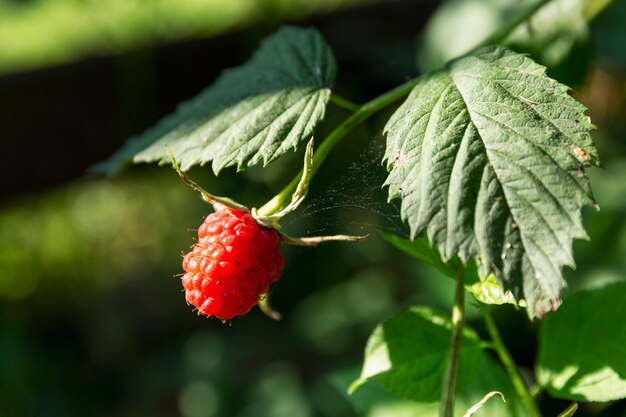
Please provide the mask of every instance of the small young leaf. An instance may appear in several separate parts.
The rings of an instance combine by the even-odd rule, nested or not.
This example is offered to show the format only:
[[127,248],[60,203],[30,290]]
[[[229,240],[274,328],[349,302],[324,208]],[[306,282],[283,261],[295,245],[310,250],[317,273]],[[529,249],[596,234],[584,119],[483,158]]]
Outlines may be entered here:
[[336,69],[335,61],[330,49],[316,30],[292,27],[286,27],[264,40],[261,46],[249,61],[240,67],[227,71],[212,85],[195,97],[182,104],[175,113],[164,118],[157,125],[131,140],[108,160],[100,164],[96,169],[105,172],[112,172],[128,161],[169,163],[169,157],[164,145],[169,146],[184,171],[197,164],[204,164],[211,161],[213,170],[216,174],[223,168],[234,165],[240,170],[261,162],[265,165],[310,138],[317,124],[323,119]]
[[626,398],[626,329],[624,325],[626,292],[626,282],[597,289],[577,292],[567,297],[564,304],[560,310],[546,319],[541,329],[538,363],[536,367],[538,380],[552,396],[577,401],[606,401]]
[[[420,236],[412,240],[401,237],[391,233],[380,232],[384,239],[402,251],[415,258],[430,265],[447,276],[454,279],[456,275],[456,269],[460,261],[457,257],[451,259],[446,263],[443,262],[437,249],[431,246],[426,237]],[[494,304],[499,305],[508,303],[509,304],[525,306],[517,302],[510,291],[504,291],[494,275],[490,274],[485,279],[481,280],[474,262],[471,262],[463,268],[465,288],[468,291],[479,301],[486,304]]]
[[580,214],[581,206],[594,203],[583,167],[597,164],[597,155],[589,132],[592,126],[584,113],[586,109],[567,94],[567,87],[547,77],[544,68],[527,57],[500,47],[488,47],[449,63],[445,68],[425,75],[386,125],[387,143],[385,158],[390,174],[387,180],[390,198],[402,198],[402,217],[407,220],[413,237],[424,231],[446,261],[456,255],[465,263],[475,257],[482,279],[493,273],[505,290],[511,290],[516,299],[525,298],[530,316],[541,316],[559,306],[563,280],[561,270],[563,265],[573,266],[572,239],[586,237]]
[[[422,402],[431,402],[439,400],[446,366],[451,334],[451,323],[445,315],[423,307],[414,307],[400,313],[377,327],[370,336],[365,351],[365,358],[361,375],[350,387],[352,393],[368,380],[375,380],[390,392],[402,397]],[[463,336],[458,386],[461,390],[472,381],[481,360],[482,350],[478,336],[471,330],[466,327]]]
[[505,291],[494,275],[490,274],[482,280],[480,280],[472,284],[466,284],[465,286],[466,290],[473,294],[477,300],[485,304],[501,305],[504,304],[512,304],[521,307],[526,307],[525,300],[516,300],[511,291]]

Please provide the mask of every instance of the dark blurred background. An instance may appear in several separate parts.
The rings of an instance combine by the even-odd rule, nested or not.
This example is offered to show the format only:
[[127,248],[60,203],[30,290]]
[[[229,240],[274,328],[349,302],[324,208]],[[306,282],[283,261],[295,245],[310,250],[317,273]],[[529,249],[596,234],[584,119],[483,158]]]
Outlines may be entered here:
[[[262,38],[284,23],[317,26],[335,52],[339,67],[336,92],[356,102],[362,102],[416,75],[431,62],[421,54],[429,44],[423,32],[440,2],[401,0],[192,0],[176,1],[0,0],[0,135],[3,157],[0,180],[0,417],[36,416],[331,417],[359,415],[338,381],[358,373],[365,341],[375,325],[409,304],[421,304],[447,310],[451,303],[452,282],[395,250],[376,235],[379,228],[405,233],[394,206],[386,204],[385,173],[379,162],[384,143],[380,133],[391,108],[358,129],[339,146],[316,177],[305,207],[285,219],[290,234],[374,233],[368,242],[356,244],[331,243],[314,249],[284,247],[286,267],[272,294],[272,302],[285,318],[275,323],[256,310],[227,324],[195,315],[184,301],[179,280],[181,253],[191,245],[195,229],[210,209],[167,168],[136,166],[111,179],[87,175],[86,170],[118,149],[127,137],[137,134],[212,82],[224,69],[244,62]],[[596,16],[584,38],[577,38],[555,62],[533,49],[519,46],[547,64],[552,75],[574,87],[574,94],[587,105],[598,130],[594,133],[604,166],[589,173],[601,211],[584,212],[591,242],[575,242],[577,271],[566,271],[571,291],[626,279],[626,29],[626,6],[617,0]],[[272,197],[300,169],[301,153],[289,155],[264,170],[254,168],[239,174],[227,170],[217,179],[206,169],[192,169],[189,174],[207,189],[255,207]],[[535,356],[537,323],[529,323],[525,312],[502,306],[495,315],[513,354],[530,376]],[[577,416],[626,416],[624,402],[583,406]],[[398,400],[397,407],[364,411],[369,417],[417,415],[412,407]],[[331,107],[319,138],[347,115],[343,110]],[[558,414],[568,402],[540,398],[546,416]],[[478,315],[470,309],[470,325],[483,332]],[[477,17],[477,27],[495,23]],[[479,9],[494,1],[474,2]]]

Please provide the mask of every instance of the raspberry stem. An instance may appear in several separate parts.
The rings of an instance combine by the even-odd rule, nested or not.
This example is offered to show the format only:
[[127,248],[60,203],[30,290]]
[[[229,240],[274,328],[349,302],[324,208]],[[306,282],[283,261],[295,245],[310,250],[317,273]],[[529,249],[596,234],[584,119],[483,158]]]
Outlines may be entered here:
[[463,266],[460,262],[456,274],[455,299],[452,311],[452,333],[447,365],[445,371],[440,404],[439,413],[439,417],[453,417],[458,373],[460,360],[463,330],[465,320],[464,307],[464,296],[465,292],[464,283]]
[[270,305],[268,292],[260,296],[259,300],[258,305],[261,311],[267,316],[272,319],[277,321],[282,319],[281,313],[277,311]]
[[181,170],[172,153],[169,147],[166,145],[172,164],[173,169],[177,172],[182,181],[186,183],[190,187],[201,194],[203,200],[212,205],[216,211],[225,206],[234,209],[249,212],[248,208],[227,197],[216,196],[209,193],[192,180],[187,177],[185,173]]

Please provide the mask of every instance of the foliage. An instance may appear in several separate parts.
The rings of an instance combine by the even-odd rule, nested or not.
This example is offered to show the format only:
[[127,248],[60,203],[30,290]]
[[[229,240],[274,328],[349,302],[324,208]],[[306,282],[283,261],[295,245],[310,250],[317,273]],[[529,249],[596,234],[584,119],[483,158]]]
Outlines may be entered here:
[[581,206],[592,202],[591,192],[582,168],[597,163],[597,155],[589,133],[591,126],[584,113],[585,108],[567,95],[567,88],[545,76],[545,70],[528,58],[497,47],[481,50],[448,64],[445,69],[425,75],[389,121],[385,129],[388,139],[385,157],[390,173],[388,180],[390,198],[402,198],[402,216],[410,224],[412,236],[426,230],[429,240],[438,247],[445,261],[457,254],[463,262],[476,257],[482,279],[494,273],[505,289],[511,289],[517,298],[525,298],[531,315],[541,316],[558,306],[560,293],[563,283],[560,270],[563,265],[574,266],[571,240],[586,237],[579,214]]
[[[360,377],[349,387],[352,393],[366,382],[372,380],[378,382],[387,390],[402,397],[421,402],[436,402],[440,397],[452,324],[443,314],[427,308],[416,307],[402,312],[377,327],[370,336],[365,352],[365,359]],[[466,327],[463,337],[463,347],[461,353],[461,377],[458,383],[459,389],[465,389],[475,376],[482,358],[482,349],[477,335]]]
[[[474,40],[423,74],[358,106],[336,94],[334,55],[317,30],[286,27],[266,39],[248,63],[224,73],[218,81],[99,166],[100,171],[116,172],[129,161],[169,163],[168,147],[185,169],[211,162],[221,184],[235,177],[229,166],[245,172],[231,192],[240,201],[259,202],[265,167],[315,136],[317,147],[303,169],[302,182],[314,186],[322,176],[320,167],[330,155],[358,147],[348,136],[376,141],[380,131],[386,140],[384,155],[372,162],[386,164],[390,199],[400,199],[400,216],[409,226],[408,234],[385,232],[349,252],[340,245],[300,252],[286,247],[287,270],[275,293],[289,288],[301,297],[334,280],[334,291],[317,291],[287,316],[300,343],[296,355],[312,351],[326,359],[366,336],[372,328],[359,377],[353,362],[332,378],[360,416],[440,415],[446,417],[464,414],[525,416],[598,412],[585,402],[618,400],[625,397],[624,326],[621,319],[625,284],[591,286],[594,268],[611,270],[610,280],[603,276],[595,283],[616,280],[623,264],[623,202],[619,198],[623,185],[619,161],[604,173],[589,173],[600,202],[608,201],[609,215],[581,210],[594,202],[586,169],[598,165],[598,155],[607,144],[600,140],[598,152],[590,136],[591,124],[583,106],[552,72],[588,33],[588,23],[607,3],[591,1],[542,0],[521,5],[503,1],[508,11],[485,37],[493,46]],[[177,401],[184,416],[217,416],[232,409],[220,403],[222,396],[247,401],[237,416],[262,415],[273,417],[313,414],[291,366],[271,364],[261,370],[248,371],[249,363],[264,364],[268,358],[296,350],[282,327],[250,317],[238,322],[238,327],[221,327],[194,335],[184,347],[188,367],[180,371],[180,359],[172,369],[157,368],[158,381],[186,381]],[[129,317],[145,315],[131,331],[161,332],[181,327],[168,320],[163,302],[141,309],[145,289],[157,284],[144,279],[124,304]],[[91,299],[81,285],[72,295],[96,312],[103,309],[87,344],[105,358],[113,354],[97,343],[125,326],[118,309]],[[435,304],[436,293],[425,291],[427,281],[406,279],[413,274],[427,275],[414,260],[435,267],[428,272],[455,279],[451,318],[424,304]],[[299,187],[300,173],[266,204],[252,213],[271,217],[276,228],[293,194],[299,204],[309,187]],[[35,295],[35,288],[10,292],[29,253],[0,244],[0,262],[8,260],[12,268],[4,296],[21,300]],[[17,342],[21,336],[9,332],[0,339],[1,364],[13,379],[27,366]],[[108,230],[106,217],[88,221],[108,204],[87,199],[82,211],[89,235],[105,245],[121,228]],[[156,220],[122,203],[132,216],[121,224],[127,239],[142,242]],[[328,395],[328,387],[315,386],[316,413],[326,416],[352,415],[344,401]],[[90,241],[79,236],[60,264],[70,270],[74,257],[88,255]],[[10,241],[25,218],[10,217],[0,238]],[[48,250],[65,231],[59,227],[41,229]],[[316,378],[327,371],[305,353],[299,359]],[[526,307],[531,320],[500,326],[519,307]],[[131,262],[126,274],[159,277],[161,273]],[[293,165],[274,163],[276,188]],[[254,389],[245,392],[240,385],[250,374],[263,375]],[[179,199],[178,195],[159,194],[146,205],[169,211],[158,199]],[[114,361],[132,364],[122,342]],[[110,251],[139,253],[138,244],[122,245]],[[538,355],[534,359],[531,333],[539,331]],[[482,401],[497,390],[508,402]],[[525,362],[516,363],[519,346],[530,352]],[[583,214],[592,240],[571,245],[575,239],[586,238]],[[338,177],[343,160],[324,174]],[[149,385],[153,380],[145,375],[131,385]],[[575,252],[579,271],[562,271],[563,266],[574,267]],[[561,299],[566,277],[572,291]],[[476,299],[465,304],[464,291],[472,293]],[[169,343],[182,349],[176,337],[168,337]],[[192,334],[184,319],[181,334]],[[411,257],[393,256],[394,247]],[[222,395],[223,385],[231,386],[231,395]],[[361,128],[369,118],[373,133]],[[450,280],[441,278],[436,285],[448,286]],[[567,5],[567,16],[554,12]],[[558,399],[581,401],[569,406]],[[172,205],[173,217],[184,211]],[[325,206],[316,215],[329,217]],[[170,222],[171,229],[178,229],[180,221]],[[401,312],[384,321],[393,309]],[[225,339],[237,352],[224,348]],[[19,365],[9,366],[14,354]],[[139,233],[130,226],[143,224]],[[402,295],[401,307],[393,298]],[[241,363],[245,376],[236,372]],[[534,371],[524,368],[534,361]]]
[[[465,263],[472,258],[477,259],[481,279],[493,273],[505,290],[525,301],[531,316],[542,316],[558,306],[563,282],[560,271],[563,265],[574,266],[571,239],[586,237],[579,214],[581,206],[593,202],[583,167],[597,164],[597,155],[589,134],[591,127],[583,107],[567,95],[567,88],[545,76],[545,70],[528,58],[497,46],[477,51],[419,79],[405,102],[392,116],[385,129],[388,138],[385,156],[390,174],[388,180],[390,198],[402,198],[402,217],[408,221],[413,236],[427,229],[429,240],[438,247],[445,261],[456,254]],[[334,74],[334,61],[322,39],[310,29],[285,28],[269,38],[247,64],[226,74],[212,86],[140,137],[134,139],[103,167],[113,169],[131,155],[135,161],[168,161],[166,144],[185,169],[212,160],[214,173],[234,163],[239,169],[260,162],[268,163],[309,136],[322,117]]]
[[[401,198],[401,217],[409,224],[411,240],[385,235],[396,246],[458,280],[452,320],[420,306],[401,313],[376,328],[368,341],[361,376],[351,385],[350,392],[370,381],[378,382],[391,393],[420,402],[440,401],[440,415],[453,416],[455,391],[463,391],[474,378],[481,361],[482,348],[479,337],[464,325],[463,291],[469,287],[482,302],[503,304],[510,293],[518,304],[525,303],[530,317],[541,317],[559,308],[564,281],[560,270],[566,265],[574,268],[572,240],[588,237],[582,225],[581,208],[595,203],[584,168],[598,165],[598,156],[589,132],[593,127],[582,105],[568,95],[568,87],[548,77],[545,69],[526,56],[500,46],[478,48],[359,107],[336,95],[333,102],[354,112],[330,134],[311,160],[308,153],[302,180],[308,183],[328,154],[347,132],[377,111],[408,94],[403,104],[394,112],[383,130],[388,142],[383,160],[388,170],[389,199]],[[220,80],[126,147],[102,166],[117,167],[123,160],[167,162],[166,145],[182,163],[183,169],[212,160],[214,173],[235,163],[239,171],[262,160],[265,165],[307,138],[323,118],[335,72],[333,54],[314,30],[288,27],[269,37],[248,63],[225,74]],[[527,413],[536,417],[540,412],[500,337],[488,311],[484,314],[494,347]],[[298,202],[305,196],[295,180],[257,212],[280,219],[291,193]],[[525,19],[555,18],[555,13],[539,2],[496,34],[504,40]],[[541,364],[538,375],[543,385],[551,381],[550,391],[558,397],[563,384],[554,382]],[[594,397],[571,397],[589,401]],[[472,414],[483,402],[468,410]]]
[[[435,401],[431,402],[416,401],[390,394],[394,390],[387,390],[375,380],[360,385],[356,391],[348,388],[354,388],[355,381],[361,383],[357,373],[350,370],[345,370],[332,375],[332,382],[340,391],[344,393],[357,411],[359,416],[368,417],[381,417],[385,416],[404,417],[420,416],[427,417],[438,417],[438,405]],[[457,404],[455,406],[455,414],[462,415],[467,410],[482,399],[485,393],[495,389],[502,393],[506,399],[506,403],[499,401],[490,401],[481,410],[482,415],[523,417],[524,412],[521,404],[511,384],[502,368],[490,358],[486,351],[482,350],[472,358],[477,361],[471,377],[458,392]],[[436,384],[441,382],[441,378],[429,380],[422,386],[436,391],[442,388]],[[411,316],[411,310],[404,310],[386,323],[400,316]],[[443,319],[444,327],[448,326],[447,336],[449,337],[449,320]],[[433,311],[426,311],[425,315],[431,315]],[[373,334],[370,343],[378,336]],[[442,315],[435,312],[434,315]],[[440,372],[439,377],[444,375]]]
[[104,171],[113,171],[129,159],[139,162],[170,162],[169,148],[183,170],[212,161],[213,171],[217,174],[224,168],[235,164],[239,170],[262,162],[266,165],[311,136],[315,127],[323,117],[335,74],[335,61],[330,50],[318,32],[287,27],[267,39],[248,63],[238,68],[228,71],[211,86],[197,96],[180,106],[176,112],[142,135],[133,139],[108,162],[99,168]]
[[609,401],[626,397],[626,356],[623,351],[626,344],[626,329],[622,320],[617,318],[623,316],[624,304],[626,297],[626,283],[610,285],[599,289],[577,292],[566,298],[567,303],[559,311],[548,317],[542,327],[540,335],[541,339],[537,367],[538,382],[555,397],[583,401]]

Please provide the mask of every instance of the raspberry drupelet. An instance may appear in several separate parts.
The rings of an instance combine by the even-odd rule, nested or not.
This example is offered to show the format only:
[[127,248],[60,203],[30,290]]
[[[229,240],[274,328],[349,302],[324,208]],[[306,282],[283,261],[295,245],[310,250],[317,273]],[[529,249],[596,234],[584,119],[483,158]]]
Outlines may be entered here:
[[283,259],[280,252],[280,239],[277,231],[260,226],[248,212],[224,207],[207,216],[198,231],[199,241],[195,244],[191,252],[185,255],[182,265],[185,272],[182,278],[182,283],[186,293],[186,301],[195,306],[200,313],[227,321],[237,315],[246,314],[259,300],[260,295],[266,292],[270,284],[278,278],[283,266]]

